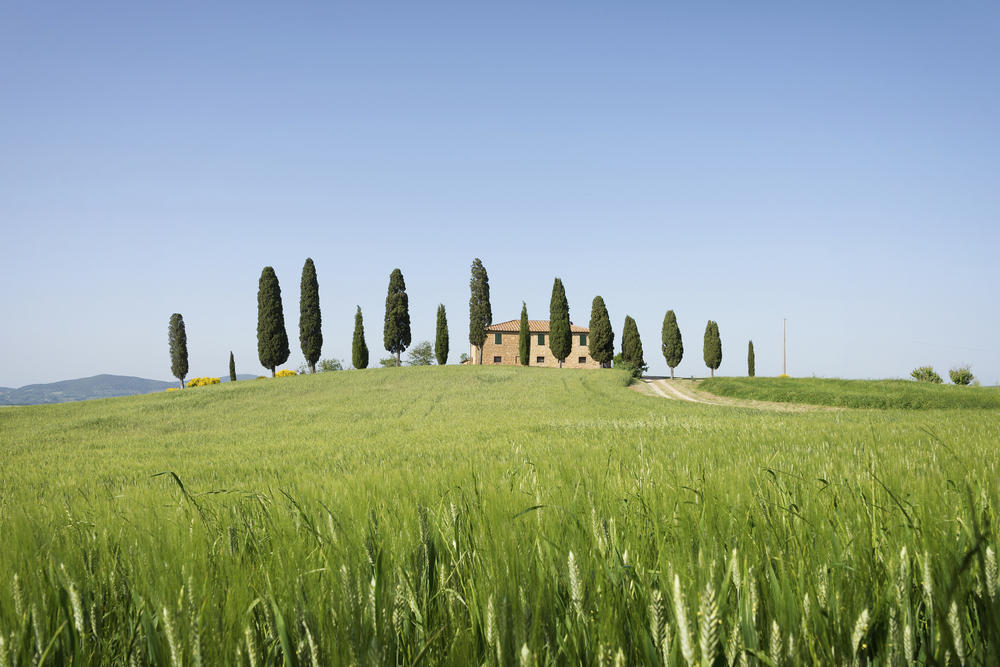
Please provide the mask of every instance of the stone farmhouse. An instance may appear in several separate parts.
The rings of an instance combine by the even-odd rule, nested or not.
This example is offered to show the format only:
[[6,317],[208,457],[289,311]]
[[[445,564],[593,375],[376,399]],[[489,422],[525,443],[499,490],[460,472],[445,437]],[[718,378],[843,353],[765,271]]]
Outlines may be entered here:
[[[486,328],[487,335],[483,348],[483,364],[520,365],[519,352],[520,319],[493,324]],[[548,347],[550,323],[546,320],[529,320],[530,344],[529,366],[558,367],[559,363]],[[588,347],[589,329],[571,324],[572,344],[571,352],[563,363],[563,368],[601,368],[601,364],[590,357]],[[479,363],[478,350],[475,346],[471,346],[470,363]]]

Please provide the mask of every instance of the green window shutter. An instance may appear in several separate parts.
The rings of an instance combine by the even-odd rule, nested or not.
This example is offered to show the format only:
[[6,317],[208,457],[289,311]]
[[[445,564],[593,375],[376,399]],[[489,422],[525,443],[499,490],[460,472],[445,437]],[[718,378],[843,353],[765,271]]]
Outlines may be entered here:
[[585,334],[580,334],[580,345],[582,346],[586,346],[587,344],[587,335]]
[[545,335],[543,334],[538,334],[537,339],[538,344],[540,345],[544,345],[545,343]]
[[500,333],[495,333],[494,338],[494,343],[498,345],[502,344],[502,334]]

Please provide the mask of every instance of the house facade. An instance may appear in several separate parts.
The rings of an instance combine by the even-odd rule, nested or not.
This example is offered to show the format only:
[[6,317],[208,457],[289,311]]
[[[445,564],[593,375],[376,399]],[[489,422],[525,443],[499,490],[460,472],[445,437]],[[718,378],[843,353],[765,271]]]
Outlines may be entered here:
[[[486,328],[487,335],[483,348],[483,357],[482,361],[484,365],[520,365],[519,344],[520,320],[511,320],[504,322],[493,324]],[[558,367],[559,363],[549,348],[550,324],[548,320],[529,320],[530,345],[529,366]],[[563,368],[601,368],[601,364],[590,357],[588,346],[589,329],[571,324],[572,347],[563,364]],[[470,363],[479,363],[479,350],[472,345],[470,352]]]

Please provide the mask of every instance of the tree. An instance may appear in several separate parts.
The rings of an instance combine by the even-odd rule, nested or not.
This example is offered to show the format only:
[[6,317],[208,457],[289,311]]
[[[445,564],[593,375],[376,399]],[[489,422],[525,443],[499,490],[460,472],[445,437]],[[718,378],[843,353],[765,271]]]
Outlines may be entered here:
[[355,317],[355,324],[352,347],[352,360],[353,366],[357,369],[364,369],[368,367],[369,359],[369,352],[365,341],[363,320],[360,306],[358,306]]
[[754,347],[751,339],[748,346],[748,377],[755,377],[755,360]]
[[714,376],[714,372],[721,365],[722,355],[721,339],[719,333],[718,326],[716,322],[709,320],[706,326],[703,349],[703,357],[707,367],[710,369],[712,378]]
[[404,279],[400,269],[396,268],[391,272],[385,306],[384,339],[384,349],[396,356],[396,365],[400,366],[400,353],[409,346],[411,341],[410,320],[408,309],[408,298]]
[[604,367],[608,367],[614,358],[614,334],[605,302],[601,296],[596,296],[592,303],[592,311],[589,324],[588,349],[590,356]]
[[911,375],[917,382],[927,382],[937,384],[942,384],[942,378],[935,372],[931,366],[925,366],[923,367],[919,367],[911,371]]
[[232,350],[230,354],[229,367],[230,381],[233,382],[237,381],[235,366],[234,356]]
[[316,373],[316,363],[320,357],[323,339],[321,328],[321,316],[319,298],[319,287],[314,264],[312,258],[307,258],[302,271],[300,294],[300,343],[303,354],[309,367],[310,373]]
[[379,361],[380,366],[384,368],[394,368],[398,367],[398,359],[394,356],[388,356],[390,357],[380,358]]
[[340,359],[333,358],[331,359],[323,359],[319,361],[318,366],[320,372],[326,372],[339,371],[343,370],[343,365]]
[[958,385],[968,385],[972,383],[974,379],[974,376],[968,366],[964,366],[949,370],[949,376],[953,384]]
[[490,300],[489,282],[486,270],[479,258],[474,258],[471,268],[470,289],[471,294],[469,304],[470,313],[469,336],[470,343],[478,350],[479,363],[482,364],[482,350],[487,334],[486,329],[492,322],[492,314]]
[[671,379],[674,379],[674,370],[682,360],[684,351],[681,333],[678,326],[675,314],[673,310],[667,310],[663,323],[661,332],[662,346],[662,352],[671,374]]
[[444,365],[447,363],[447,359],[449,352],[449,336],[445,306],[443,304],[439,304],[437,312],[437,318],[436,335],[434,352],[438,365]]
[[276,367],[286,362],[290,354],[288,340],[284,322],[280,286],[273,268],[267,265],[262,271],[259,282],[258,301],[258,324],[257,331],[259,360],[263,367],[270,369],[274,378]]
[[184,379],[188,372],[188,357],[186,333],[182,315],[178,313],[173,313],[170,318],[168,328],[168,337],[171,362],[171,374],[180,381],[181,388],[185,388]]
[[572,338],[568,304],[562,281],[557,277],[554,281],[550,305],[550,320],[549,347],[553,355],[559,362],[560,369],[565,359],[570,353],[572,349]]
[[632,374],[636,377],[640,377],[648,368],[644,361],[643,354],[643,349],[636,322],[632,317],[627,315],[624,322],[622,341],[622,360],[627,369],[631,369]]
[[435,353],[430,341],[422,341],[413,346],[408,355],[407,365],[412,366],[425,366],[432,365],[435,358]]
[[522,309],[520,318],[519,333],[519,363],[523,366],[528,366],[530,361],[530,330],[527,311],[525,302],[522,302]]

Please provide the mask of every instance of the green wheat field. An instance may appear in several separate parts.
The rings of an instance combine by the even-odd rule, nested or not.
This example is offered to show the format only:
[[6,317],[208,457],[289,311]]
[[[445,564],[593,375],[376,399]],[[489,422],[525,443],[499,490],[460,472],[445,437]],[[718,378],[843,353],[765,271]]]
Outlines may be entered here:
[[1000,413],[996,403],[961,409],[853,409],[790,413],[704,405],[645,396],[626,387],[620,371],[456,367],[431,367],[343,372],[243,382],[130,398],[0,410],[0,665],[319,665],[323,664],[724,665],[984,664],[994,662],[1000,647],[997,514]]

